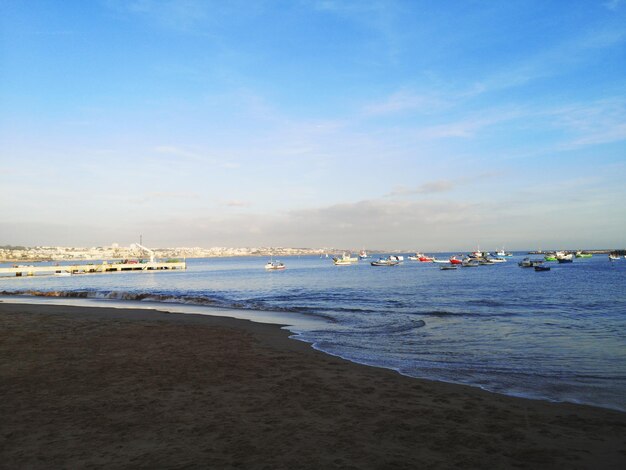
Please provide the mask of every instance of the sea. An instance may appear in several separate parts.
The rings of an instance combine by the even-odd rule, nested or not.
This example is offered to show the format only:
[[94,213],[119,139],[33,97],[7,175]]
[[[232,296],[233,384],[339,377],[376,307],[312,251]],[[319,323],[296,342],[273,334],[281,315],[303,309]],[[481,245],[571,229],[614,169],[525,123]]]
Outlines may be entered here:
[[[284,257],[285,271],[265,271],[266,258],[254,257],[187,259],[187,270],[168,271],[0,278],[0,299],[6,301],[72,303],[121,307],[148,307],[183,313],[217,314],[286,325],[296,339],[311,343],[316,349],[362,364],[392,369],[408,376],[474,386],[496,393],[550,401],[580,403],[626,411],[626,258],[611,262],[606,254],[576,259],[570,264],[546,263],[552,270],[543,272],[517,266],[526,253],[516,253],[501,264],[441,271],[438,265],[407,260],[394,267],[372,267],[369,259],[350,266],[334,266],[330,258],[316,256]],[[446,258],[453,253],[440,253],[437,258]]]

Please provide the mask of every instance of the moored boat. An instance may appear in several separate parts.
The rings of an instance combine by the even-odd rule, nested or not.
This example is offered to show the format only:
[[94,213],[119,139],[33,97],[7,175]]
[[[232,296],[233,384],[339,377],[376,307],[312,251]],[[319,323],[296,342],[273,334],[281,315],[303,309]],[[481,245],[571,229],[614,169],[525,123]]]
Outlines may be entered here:
[[282,262],[278,261],[269,261],[265,266],[266,271],[267,270],[284,270],[287,268],[286,267]]
[[361,250],[359,253],[359,259],[365,259],[369,258],[366,251],[365,250]]
[[502,248],[496,251],[496,256],[501,257],[509,257],[513,256],[512,253],[508,252],[506,252],[504,248]]
[[456,270],[458,267],[455,265],[447,264],[449,265],[442,265],[440,266],[440,270]]
[[358,263],[359,258],[355,257],[352,257],[350,253],[347,253],[345,251],[341,257],[335,256],[337,257],[333,257],[333,261],[334,265],[342,266],[347,265],[355,264]]
[[400,264],[400,261],[393,259],[395,257],[390,257],[386,258],[379,258],[379,260],[371,262],[371,266],[396,266]]
[[568,263],[573,262],[574,256],[574,254],[563,251],[557,251],[555,254],[556,258],[559,263]]
[[458,259],[456,256],[452,256],[449,260],[450,264],[457,265],[458,265],[462,264],[462,260]]
[[480,263],[478,259],[472,258],[466,258],[461,262],[462,267],[476,267],[480,266]]
[[536,260],[538,259],[533,260],[527,257],[521,261],[517,264],[521,267],[525,268],[529,268],[537,266],[541,266],[543,264],[543,260]]
[[535,265],[534,268],[534,270],[538,272],[545,271],[550,271],[551,268],[548,266],[539,265]]

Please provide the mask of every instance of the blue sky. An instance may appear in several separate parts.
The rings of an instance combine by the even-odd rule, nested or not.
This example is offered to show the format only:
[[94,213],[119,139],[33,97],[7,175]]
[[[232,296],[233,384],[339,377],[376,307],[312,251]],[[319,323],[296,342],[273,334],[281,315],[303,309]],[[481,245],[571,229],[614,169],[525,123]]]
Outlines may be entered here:
[[626,246],[626,2],[617,0],[593,1],[238,1],[158,0],[48,1],[0,1],[0,244],[93,245],[136,242],[140,233],[150,246],[264,246],[368,247],[430,251],[483,248],[597,248]]

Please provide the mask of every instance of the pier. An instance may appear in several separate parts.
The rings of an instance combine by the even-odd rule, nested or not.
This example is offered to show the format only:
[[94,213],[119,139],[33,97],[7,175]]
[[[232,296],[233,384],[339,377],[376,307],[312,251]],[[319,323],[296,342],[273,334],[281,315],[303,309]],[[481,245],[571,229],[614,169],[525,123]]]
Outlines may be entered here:
[[8,276],[13,275],[18,277],[23,276],[32,276],[45,274],[60,275],[68,275],[92,273],[143,271],[182,270],[186,269],[186,261],[180,261],[162,262],[158,261],[136,262],[116,262],[110,263],[106,261],[99,264],[46,265],[41,266],[29,265],[15,265],[11,267],[0,267],[0,276]]

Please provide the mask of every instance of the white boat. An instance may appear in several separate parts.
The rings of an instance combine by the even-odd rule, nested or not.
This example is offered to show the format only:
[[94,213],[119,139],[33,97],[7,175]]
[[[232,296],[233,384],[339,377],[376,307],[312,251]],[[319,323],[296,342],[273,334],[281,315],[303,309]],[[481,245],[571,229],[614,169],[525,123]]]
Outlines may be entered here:
[[269,261],[265,266],[266,271],[267,270],[282,270],[286,269],[286,267],[282,262],[278,261]]
[[480,261],[479,263],[478,259],[472,258],[467,258],[462,261],[462,267],[476,267],[480,266]]
[[572,253],[566,253],[562,251],[558,251],[557,253],[556,251],[556,258],[559,263],[565,263],[572,262],[574,258],[574,254]]
[[359,254],[359,259],[365,259],[369,258],[366,251],[365,250],[361,250]]
[[611,254],[608,255],[610,261],[620,260],[619,259],[621,258],[617,255]]
[[496,251],[496,256],[501,257],[508,257],[513,256],[512,253],[506,252],[504,248],[502,248]]
[[478,246],[476,251],[473,252],[467,255],[471,258],[484,258],[490,255],[489,254],[488,252],[483,252],[481,251],[479,246]]
[[335,256],[337,257],[333,257],[333,263],[336,265],[341,266],[354,264],[358,263],[359,258],[355,257],[351,257],[351,254],[349,253],[344,252],[342,256],[341,257]]
[[508,261],[504,258],[500,257],[490,257],[487,259],[493,263],[503,263]]
[[55,276],[70,276],[73,274],[69,271],[57,271],[59,272],[55,272]]
[[400,264],[400,261],[393,259],[397,257],[389,256],[391,257],[385,258],[380,258],[379,260],[371,262],[371,266],[396,266]]
[[450,261],[448,260],[443,260],[435,258],[433,258],[432,261],[433,263],[442,264],[450,264]]

